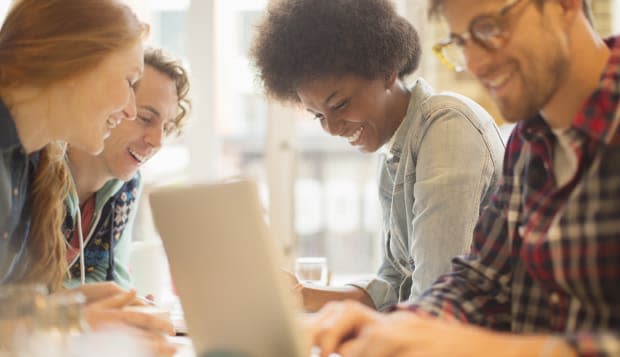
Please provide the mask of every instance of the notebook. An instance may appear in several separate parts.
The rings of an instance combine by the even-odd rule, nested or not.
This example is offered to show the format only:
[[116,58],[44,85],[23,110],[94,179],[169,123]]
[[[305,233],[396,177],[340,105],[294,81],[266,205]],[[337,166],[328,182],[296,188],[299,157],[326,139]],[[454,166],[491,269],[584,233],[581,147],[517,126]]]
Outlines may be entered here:
[[189,334],[198,356],[213,355],[222,352],[258,357],[269,356],[308,356],[308,349],[304,347],[293,309],[292,298],[280,269],[280,257],[276,241],[270,236],[259,200],[256,184],[248,179],[226,182],[161,188],[150,194],[150,201],[155,225],[162,239],[168,258],[172,277],[184,311]]

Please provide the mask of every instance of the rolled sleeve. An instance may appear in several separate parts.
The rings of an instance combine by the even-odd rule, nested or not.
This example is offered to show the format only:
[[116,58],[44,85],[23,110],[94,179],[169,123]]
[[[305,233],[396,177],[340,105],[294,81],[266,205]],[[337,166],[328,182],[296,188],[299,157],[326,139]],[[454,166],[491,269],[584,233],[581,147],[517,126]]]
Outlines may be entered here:
[[362,280],[349,284],[364,290],[371,298],[376,309],[382,311],[399,302],[399,294],[398,296],[399,287],[402,283],[403,279],[402,275],[392,268],[390,263],[385,259],[382,265],[378,272],[377,276],[372,279],[366,280]]

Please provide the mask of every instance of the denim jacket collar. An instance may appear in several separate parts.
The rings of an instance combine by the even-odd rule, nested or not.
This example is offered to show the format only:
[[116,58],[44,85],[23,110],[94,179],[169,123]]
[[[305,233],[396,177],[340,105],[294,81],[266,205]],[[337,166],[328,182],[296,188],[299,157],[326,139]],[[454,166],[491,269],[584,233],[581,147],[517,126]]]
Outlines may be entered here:
[[21,145],[21,143],[18,136],[16,127],[9,110],[0,97],[0,149],[3,150],[11,148],[17,146]]
[[421,103],[433,93],[433,90],[427,82],[421,78],[418,78],[414,84],[409,88],[410,92],[410,99],[406,114],[398,128],[394,134],[391,147],[389,149],[389,154],[390,160],[393,158],[399,158],[401,155],[402,149],[405,144],[407,137],[409,134],[409,129],[413,122],[412,120],[408,120],[408,118],[414,118],[413,112],[418,110]]

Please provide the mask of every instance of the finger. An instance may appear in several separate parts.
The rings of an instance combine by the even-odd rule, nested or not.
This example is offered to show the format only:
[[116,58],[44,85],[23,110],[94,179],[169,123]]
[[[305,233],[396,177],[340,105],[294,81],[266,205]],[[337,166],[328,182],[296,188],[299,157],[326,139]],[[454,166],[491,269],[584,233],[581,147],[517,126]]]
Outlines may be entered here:
[[336,352],[339,346],[345,341],[356,336],[359,330],[371,321],[375,319],[374,311],[355,302],[340,302],[338,303],[328,303],[324,309],[325,311],[321,313],[311,330],[313,337],[312,342],[321,349],[321,356],[327,357],[332,353]]
[[135,306],[155,306],[155,303],[153,298],[152,295],[148,295],[144,297],[138,296],[132,301],[130,305]]
[[397,356],[400,348],[399,341],[393,338],[395,326],[388,324],[383,320],[361,329],[356,338],[345,341],[339,348],[337,352],[343,357],[380,357]]
[[167,339],[164,335],[149,333],[142,331],[141,336],[142,341],[146,344],[149,351],[154,355],[159,357],[168,356],[173,356],[177,351],[177,346],[169,341]]
[[358,339],[352,339],[345,342],[339,347],[338,354],[342,357],[363,357],[361,356],[367,357],[367,355],[364,355],[364,346],[363,348],[364,343]]
[[299,281],[295,275],[295,274],[283,268],[280,268],[280,269],[283,274],[285,278],[284,278],[287,282],[289,284],[293,286],[294,286],[299,284]]
[[155,356],[162,357],[171,357],[175,355],[176,355],[177,350],[177,346],[168,342],[169,341],[158,341],[154,343],[152,343],[149,347],[149,348],[153,353]]
[[76,288],[70,289],[70,290],[82,292],[85,296],[87,300],[87,303],[92,303],[127,291],[125,290],[113,282],[97,282],[95,283],[89,283]]
[[124,326],[159,334],[174,335],[174,328],[171,321],[157,317],[158,316],[137,312],[117,310],[94,309],[90,307],[86,309],[86,319],[90,326],[95,330],[112,326]]
[[169,319],[164,319],[154,315],[139,312],[129,311],[113,311],[124,323],[149,331],[153,331],[173,336],[175,333],[174,327],[172,323]]
[[126,328],[131,334],[144,348],[148,350],[150,355],[161,357],[168,356],[173,356],[177,351],[177,346],[169,340],[163,335],[136,328]]
[[125,306],[129,305],[136,300],[136,293],[133,289],[132,291],[119,293],[96,302],[88,305],[88,307],[91,307],[95,309],[119,309]]

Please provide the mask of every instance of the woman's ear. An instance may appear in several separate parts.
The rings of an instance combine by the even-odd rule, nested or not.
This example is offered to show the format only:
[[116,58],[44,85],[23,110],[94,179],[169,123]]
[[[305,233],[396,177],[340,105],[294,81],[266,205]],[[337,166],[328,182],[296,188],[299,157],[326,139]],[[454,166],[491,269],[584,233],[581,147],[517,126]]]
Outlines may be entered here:
[[385,76],[385,88],[388,89],[392,88],[395,82],[398,78],[397,72],[393,72],[391,73],[387,73]]

